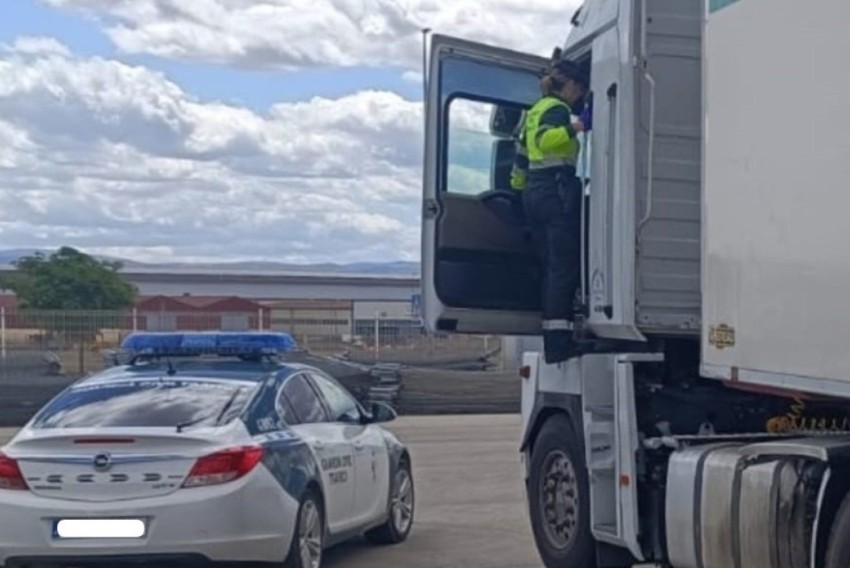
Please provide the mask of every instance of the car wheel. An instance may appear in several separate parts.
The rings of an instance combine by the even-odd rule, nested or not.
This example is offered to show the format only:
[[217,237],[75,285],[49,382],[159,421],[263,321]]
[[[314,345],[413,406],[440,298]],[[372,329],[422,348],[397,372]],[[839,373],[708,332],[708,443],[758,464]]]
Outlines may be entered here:
[[397,544],[406,540],[412,528],[414,518],[415,502],[415,494],[413,478],[410,465],[407,461],[402,461],[393,479],[389,511],[389,517],[386,523],[366,533],[367,540],[375,544]]
[[595,542],[590,529],[589,510],[589,486],[583,451],[570,420],[563,414],[549,419],[542,428],[533,447],[528,487],[531,524],[538,551],[547,568],[562,568],[566,566],[595,566]]
[[300,503],[295,531],[284,568],[320,568],[323,556],[325,535],[323,510],[322,503],[315,491],[311,490],[305,494]]

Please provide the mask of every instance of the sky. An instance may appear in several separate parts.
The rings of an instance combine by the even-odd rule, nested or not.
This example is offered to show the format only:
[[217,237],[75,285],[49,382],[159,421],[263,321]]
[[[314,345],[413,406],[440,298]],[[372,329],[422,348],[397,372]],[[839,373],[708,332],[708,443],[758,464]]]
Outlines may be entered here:
[[426,27],[440,33],[544,55],[564,41],[576,0],[154,0],[3,0],[4,14],[0,22],[0,248],[49,248],[68,245],[90,252],[148,262],[250,260],[293,262],[417,261],[419,254],[422,135],[421,30]]

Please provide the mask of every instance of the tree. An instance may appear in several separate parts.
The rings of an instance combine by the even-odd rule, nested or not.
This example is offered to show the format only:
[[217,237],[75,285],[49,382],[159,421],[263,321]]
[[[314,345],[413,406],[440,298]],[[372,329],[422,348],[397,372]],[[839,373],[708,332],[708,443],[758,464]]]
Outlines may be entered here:
[[13,263],[19,273],[2,281],[2,286],[15,292],[22,308],[36,310],[121,310],[133,306],[137,292],[133,286],[124,280],[119,271],[122,266],[119,262],[102,261],[69,247],[63,247],[48,257],[41,253],[19,259]]
[[115,328],[121,320],[120,311],[132,307],[138,291],[119,274],[121,263],[99,260],[69,247],[63,247],[48,257],[40,253],[20,259],[13,263],[17,270],[15,275],[0,280],[0,288],[12,290],[16,295],[22,310],[31,324],[47,331],[50,336],[58,336],[79,347],[79,373],[83,373],[85,369],[84,353],[86,344],[94,340],[102,328]]

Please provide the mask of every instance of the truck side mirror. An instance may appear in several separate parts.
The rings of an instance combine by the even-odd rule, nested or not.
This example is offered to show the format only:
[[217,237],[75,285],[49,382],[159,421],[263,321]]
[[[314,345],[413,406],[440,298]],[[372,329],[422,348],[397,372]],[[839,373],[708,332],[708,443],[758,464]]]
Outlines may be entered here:
[[490,127],[490,132],[494,137],[503,138],[509,138],[513,137],[522,119],[523,111],[521,108],[508,106],[494,106],[491,114]]

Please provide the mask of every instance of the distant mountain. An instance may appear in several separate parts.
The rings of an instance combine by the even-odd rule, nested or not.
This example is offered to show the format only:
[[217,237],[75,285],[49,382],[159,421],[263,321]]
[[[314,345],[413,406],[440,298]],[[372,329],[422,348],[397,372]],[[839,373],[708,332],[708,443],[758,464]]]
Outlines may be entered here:
[[35,249],[10,249],[8,250],[0,250],[0,265],[8,265],[20,258],[33,255],[37,252],[46,252]]
[[[342,264],[330,263],[302,264],[283,263],[267,261],[242,261],[211,263],[143,263],[129,259],[99,256],[102,260],[118,261],[123,263],[125,268],[149,271],[160,270],[167,270],[239,272],[267,272],[338,274],[354,274],[419,277],[419,263],[400,261],[392,262],[367,262]],[[44,249],[10,249],[0,251],[0,267],[11,265],[17,259],[40,252],[49,255],[54,250]]]
[[243,261],[241,262],[204,263],[180,263],[146,264],[136,263],[134,267],[149,269],[167,268],[207,270],[220,270],[234,272],[285,272],[308,273],[363,274],[400,275],[418,276],[420,264],[411,262],[357,263],[340,264],[330,263],[302,264],[283,263],[263,261]]

